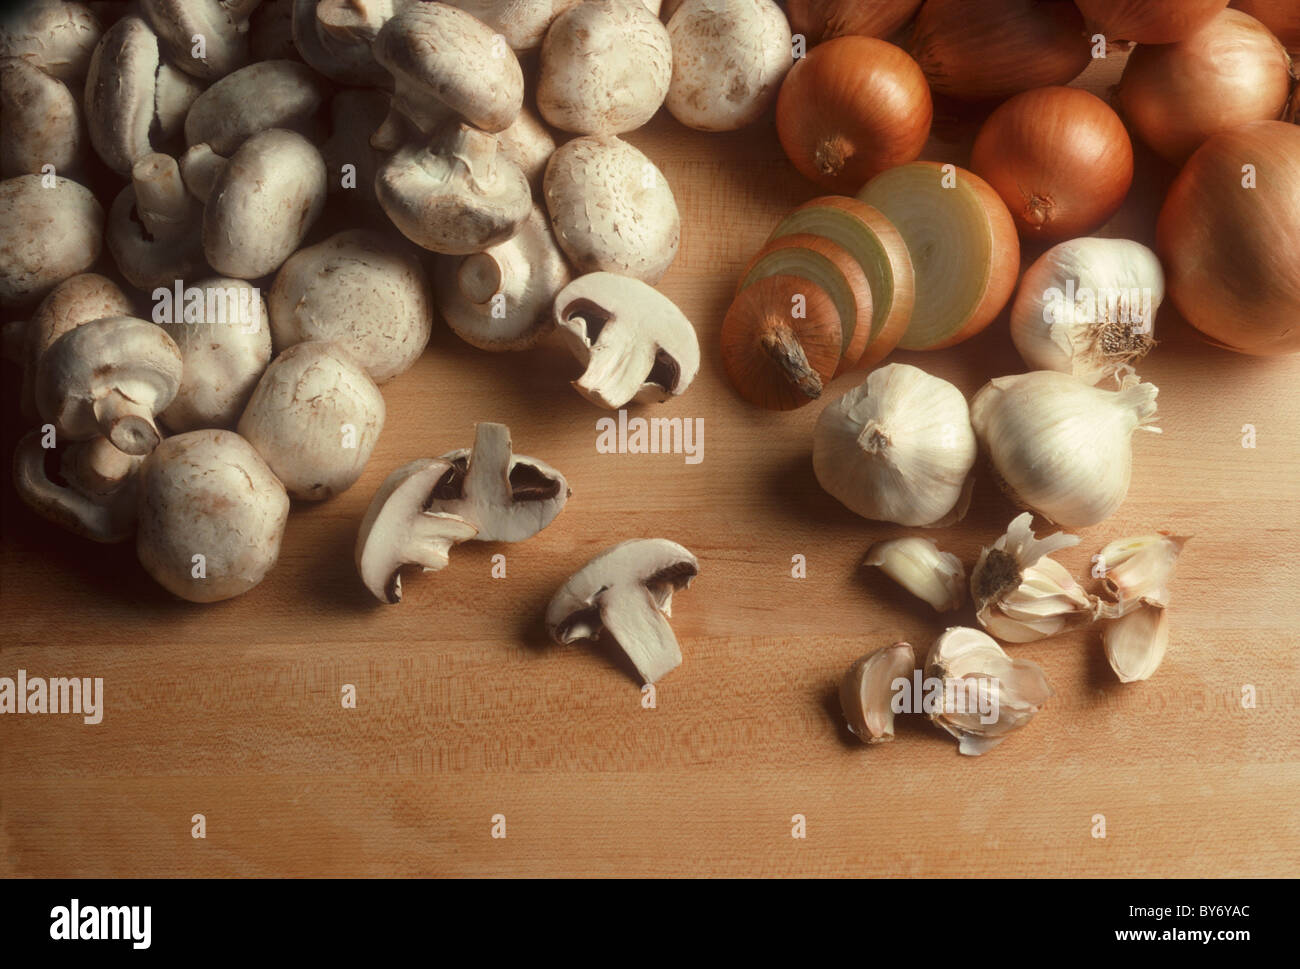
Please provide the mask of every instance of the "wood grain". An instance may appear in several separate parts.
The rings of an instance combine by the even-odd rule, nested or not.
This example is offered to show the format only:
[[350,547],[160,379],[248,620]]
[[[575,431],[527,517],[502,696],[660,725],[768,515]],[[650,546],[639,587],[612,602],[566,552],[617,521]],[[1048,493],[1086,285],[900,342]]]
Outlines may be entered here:
[[[0,565],[0,674],[103,676],[107,711],[99,726],[53,715],[0,717],[0,873],[7,875],[754,874],[1027,874],[1288,875],[1300,870],[1300,610],[1295,556],[1300,533],[1300,418],[1295,398],[1300,359],[1252,359],[1208,347],[1166,305],[1143,374],[1160,388],[1161,435],[1138,435],[1132,493],[1118,514],[1058,558],[1080,577],[1106,540],[1161,527],[1191,536],[1174,587],[1172,650],[1154,680],[1122,687],[1108,670],[1095,629],[1011,649],[1043,666],[1057,694],[1031,725],[984,758],[965,758],[928,722],[903,718],[896,743],[866,749],[842,728],[835,693],[839,676],[859,654],[903,638],[923,651],[946,624],[974,623],[969,611],[943,618],[858,564],[870,543],[906,530],[857,519],[818,489],[810,469],[810,431],[820,406],[780,415],[749,409],[728,388],[718,354],[718,329],[737,273],[785,210],[817,193],[785,163],[769,120],[742,133],[712,136],[687,131],[663,116],[630,138],[664,168],[684,216],[682,252],[661,287],[697,324],[703,351],[701,374],[690,392],[654,413],[704,420],[704,462],[691,467],[678,455],[598,455],[594,410],[566,386],[578,368],[556,345],[520,355],[487,355],[459,342],[440,326],[418,366],[384,387],[390,418],[363,479],[335,501],[294,508],[277,570],[248,596],[203,608],[169,599],[136,565],[132,547],[95,548],[37,521],[6,486]],[[523,545],[458,547],[446,572],[407,580],[405,603],[385,608],[369,600],[351,565],[356,524],[377,484],[399,462],[469,444],[476,420],[507,422],[518,450],[552,462],[569,476],[574,495],[556,524]],[[609,648],[549,644],[540,617],[557,585],[603,546],[634,536],[669,536],[698,553],[702,574],[673,611],[686,662],[659,684],[657,709],[642,709],[637,679]],[[988,377],[1021,370],[1003,318],[977,339],[941,353],[896,355],[974,392]],[[984,476],[967,521],[932,537],[970,564],[1016,512]],[[1169,172],[1139,148],[1139,178],[1127,205],[1105,232],[1148,240]],[[926,157],[963,163],[977,123],[943,106]],[[1120,68],[1114,57],[1075,82],[1103,92]],[[358,709],[341,709],[341,685],[356,684]],[[507,578],[490,578],[491,555],[507,554]],[[807,579],[790,578],[792,555],[807,556]],[[207,839],[189,836],[194,813],[207,816]],[[492,815],[506,815],[507,838],[491,838]],[[793,815],[807,817],[807,839],[791,838]],[[1258,447],[1241,447],[1242,425],[1255,425]],[[1258,706],[1242,709],[1243,684],[1257,689]],[[1091,837],[1096,814],[1106,817],[1106,838]],[[21,429],[8,411],[6,447]]]

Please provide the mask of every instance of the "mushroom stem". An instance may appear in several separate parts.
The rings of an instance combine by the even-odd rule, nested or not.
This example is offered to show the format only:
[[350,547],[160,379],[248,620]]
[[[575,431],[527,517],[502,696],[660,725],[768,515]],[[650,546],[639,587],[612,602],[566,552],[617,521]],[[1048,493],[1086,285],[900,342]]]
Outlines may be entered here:
[[132,168],[132,178],[136,196],[136,209],[145,227],[153,236],[166,239],[175,237],[190,228],[192,205],[176,161],[171,156],[159,153],[151,153],[138,160]]
[[94,415],[103,433],[116,448],[128,455],[146,455],[153,451],[162,438],[153,421],[150,407],[132,400],[119,389],[114,388],[94,402]]
[[458,287],[462,295],[471,302],[480,306],[487,304],[495,294],[502,291],[504,280],[504,270],[499,260],[488,251],[468,255],[460,265],[457,276]]
[[105,498],[117,493],[129,479],[139,465],[139,458],[124,453],[105,437],[97,437],[89,440],[76,442],[65,453],[62,469],[63,476],[80,492],[92,498]]
[[784,378],[803,395],[811,399],[820,397],[823,387],[822,378],[809,362],[804,350],[792,328],[783,322],[774,322],[769,325],[760,338],[760,346],[781,371]]
[[435,139],[431,146],[438,154],[449,157],[463,164],[473,179],[477,180],[481,176],[490,180],[498,146],[496,137],[461,123],[449,133]]

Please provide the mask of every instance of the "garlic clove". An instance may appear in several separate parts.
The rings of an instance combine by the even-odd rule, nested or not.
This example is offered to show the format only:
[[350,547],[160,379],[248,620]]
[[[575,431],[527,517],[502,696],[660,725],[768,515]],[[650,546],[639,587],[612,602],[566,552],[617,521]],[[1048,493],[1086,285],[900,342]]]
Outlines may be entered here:
[[879,649],[859,659],[850,667],[841,684],[840,693],[841,706],[850,731],[865,743],[872,744],[894,740],[894,711],[892,702],[895,692],[894,684],[901,678],[908,684],[916,665],[914,652],[910,644],[901,642],[892,646]]
[[1144,603],[1120,618],[1106,623],[1103,633],[1103,642],[1108,661],[1121,682],[1127,683],[1149,679],[1160,665],[1167,649],[1169,636],[1167,611],[1163,606]]
[[1124,616],[1143,603],[1161,606],[1169,605],[1169,583],[1174,574],[1178,557],[1188,538],[1160,533],[1115,540],[1102,549],[1097,560],[1104,572],[1103,585],[1107,593],[1117,601],[1112,613],[1116,616]]
[[875,543],[869,550],[863,564],[880,568],[884,573],[913,595],[925,601],[940,613],[960,608],[964,598],[965,572],[959,559],[953,554],[940,551],[933,541],[918,537],[907,537]]

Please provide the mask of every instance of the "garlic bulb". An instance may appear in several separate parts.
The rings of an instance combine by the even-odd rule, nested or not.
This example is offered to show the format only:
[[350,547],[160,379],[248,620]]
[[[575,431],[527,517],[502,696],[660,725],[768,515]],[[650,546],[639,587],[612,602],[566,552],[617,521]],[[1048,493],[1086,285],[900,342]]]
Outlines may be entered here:
[[906,537],[877,543],[869,549],[863,565],[879,567],[887,575],[913,595],[927,602],[938,612],[955,610],[962,604],[965,581],[965,571],[956,555],[940,551],[933,541],[918,537]]
[[1052,552],[1078,544],[1078,536],[1059,533],[1040,539],[1034,537],[1031,514],[1027,512],[1018,516],[992,547],[983,549],[971,576],[971,590],[979,621],[991,634],[1010,642],[1029,642],[1052,636],[1068,628],[1093,621],[1101,608],[1099,600],[1085,592],[1064,567],[1047,556]]
[[1011,732],[1027,724],[1054,693],[1041,669],[1030,661],[1010,658],[990,636],[969,627],[950,627],[935,641],[927,657],[925,673],[927,681],[940,680],[943,688],[942,699],[927,711],[934,722],[958,740],[960,754],[979,755],[993,748]]
[[1005,485],[1022,505],[1065,527],[1084,527],[1098,523],[1114,513],[1126,497],[1131,478],[1131,435],[1136,428],[1159,432],[1148,424],[1155,419],[1157,388],[1129,374],[1116,392],[1092,387],[1069,375],[1047,370],[993,379],[976,394],[971,406],[971,423]]
[[1011,336],[1019,353],[1030,369],[1069,373],[1092,385],[1119,374],[1153,347],[1154,316],[1164,297],[1164,277],[1157,254],[1135,241],[1087,237],[1060,243],[1041,255],[1024,274],[1010,314]]
[[1097,555],[1098,564],[1103,573],[1103,584],[1106,590],[1117,602],[1107,613],[1116,617],[1125,615],[1143,603],[1164,607],[1169,604],[1168,582],[1172,579],[1178,557],[1187,539],[1183,537],[1160,534],[1152,534],[1112,541]]
[[813,464],[816,477],[823,489],[862,517],[913,526],[942,526],[961,519],[967,510],[972,482],[970,475],[977,449],[965,398],[955,386],[909,365],[893,364],[873,370],[863,383],[824,407],[814,430]]
[[901,642],[889,647],[883,648],[861,658],[851,666],[841,684],[840,697],[842,710],[850,731],[865,743],[870,744],[894,740],[894,684],[901,677],[909,682],[916,665],[914,653],[909,643]]
[[1103,642],[1108,661],[1121,682],[1128,683],[1148,679],[1158,668],[1166,652],[1169,636],[1167,611],[1163,606],[1143,604],[1138,608],[1129,612],[1120,618],[1107,623],[1103,631]]

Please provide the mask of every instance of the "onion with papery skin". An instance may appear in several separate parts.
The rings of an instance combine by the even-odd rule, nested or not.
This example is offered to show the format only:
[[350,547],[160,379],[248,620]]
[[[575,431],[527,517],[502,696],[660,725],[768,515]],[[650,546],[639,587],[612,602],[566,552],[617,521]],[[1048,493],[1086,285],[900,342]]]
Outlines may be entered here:
[[1180,164],[1211,135],[1251,121],[1281,118],[1291,86],[1289,59],[1281,43],[1259,21],[1239,11],[1225,10],[1188,38],[1175,44],[1138,47],[1128,59],[1115,101],[1139,138],[1170,163]]
[[902,349],[935,349],[953,345],[978,333],[994,319],[1010,299],[1019,271],[1019,242],[1013,218],[1000,197],[983,179],[961,168],[925,161],[898,167],[877,176],[863,188],[858,197],[879,210],[898,230],[908,247],[914,270],[915,300],[911,322],[899,345]]
[[776,410],[796,409],[819,397],[839,365],[842,347],[840,320],[833,301],[825,291],[806,279],[782,275],[763,278],[740,292],[729,309],[722,326],[722,356],[727,375],[742,398],[758,406]]
[[855,366],[858,370],[868,368],[882,360],[896,347],[906,330],[911,318],[915,295],[913,265],[902,236],[889,220],[872,206],[847,196],[824,196],[809,201],[792,212],[776,227],[769,241],[792,234],[809,233],[828,239],[849,251],[859,262],[867,276],[872,296],[872,321],[867,346]]
[[1174,43],[1188,37],[1228,5],[1228,0],[1077,0],[1077,5],[1090,23],[1100,29],[1111,41],[1129,41],[1141,44],[1161,44]]
[[787,12],[792,32],[806,36],[809,45],[815,45],[827,39],[845,35],[856,35],[886,38],[908,21],[921,5],[922,0],[788,0]]
[[848,194],[855,192],[873,175],[918,157],[928,137],[933,110],[929,89],[920,68],[903,49],[874,38],[847,36],[824,42],[798,61],[785,77],[777,100],[776,121],[778,136],[789,159],[805,177],[833,191]]
[[1300,52],[1300,4],[1294,0],[1234,0],[1231,6],[1258,19],[1274,34],[1289,51]]
[[971,155],[971,169],[991,184],[1007,204],[1023,238],[1054,241],[1082,235],[1103,224],[1121,207],[1133,177],[1133,154],[1129,137],[1120,118],[1104,101],[1085,91],[1066,87],[1050,87],[1024,92],[1009,99],[991,114],[977,136]]
[[755,256],[740,277],[737,292],[767,276],[780,275],[796,276],[814,282],[829,295],[836,306],[841,325],[841,358],[836,375],[854,366],[860,358],[870,336],[872,316],[872,294],[869,281],[862,267],[846,249],[829,240],[808,234],[796,234],[769,241]]
[[1066,84],[1088,67],[1091,57],[1090,41],[1075,3],[1064,0],[978,0],[927,0],[918,16],[910,48],[934,91],[957,99],[971,101],[999,99],[1037,87]]
[[1194,153],[1170,187],[1157,224],[1157,249],[1164,267],[1168,294],[1183,316],[1214,343],[1241,352],[1266,355],[1300,352],[1300,127],[1280,121],[1257,121],[1213,136]]

